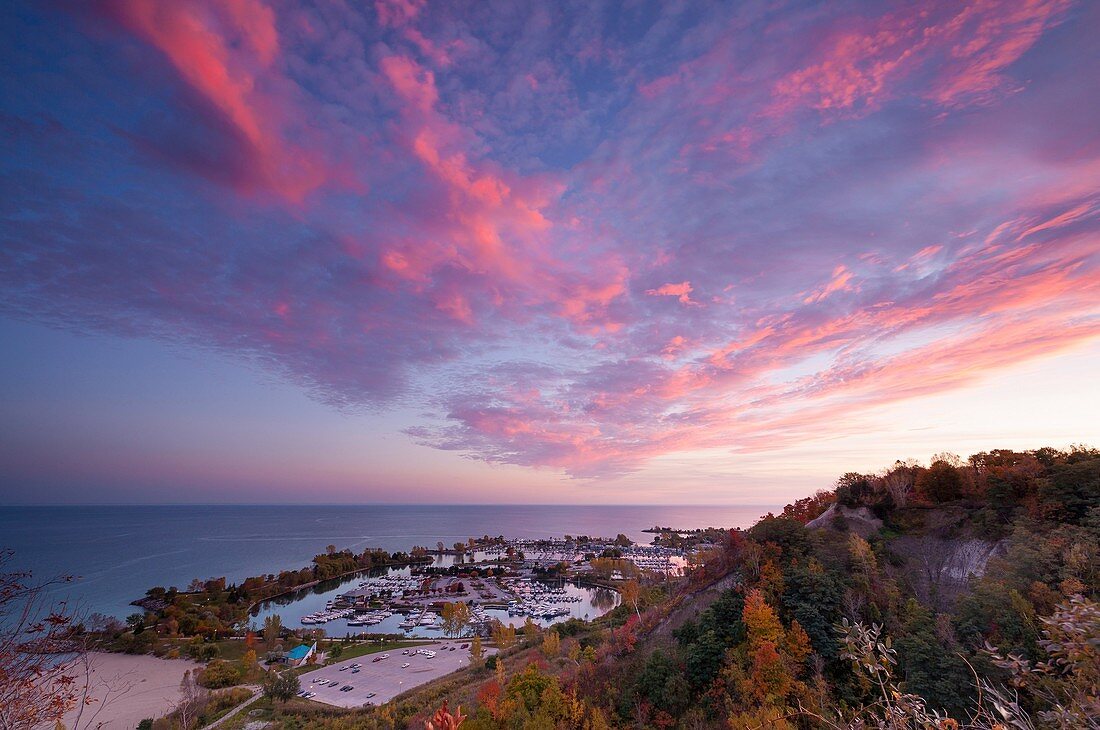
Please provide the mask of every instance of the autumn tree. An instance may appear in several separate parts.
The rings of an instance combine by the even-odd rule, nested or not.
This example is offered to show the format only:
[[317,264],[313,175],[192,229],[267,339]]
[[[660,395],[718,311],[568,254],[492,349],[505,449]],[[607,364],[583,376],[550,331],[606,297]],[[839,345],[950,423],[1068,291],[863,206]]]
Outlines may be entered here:
[[819,490],[814,495],[796,500],[794,503],[786,505],[781,513],[781,517],[792,519],[804,524],[816,518],[825,512],[837,500],[835,491]]
[[478,663],[482,659],[483,651],[482,641],[480,636],[475,636],[471,642],[470,648],[471,662]]
[[752,705],[782,707],[801,687],[798,678],[811,651],[809,638],[796,621],[789,630],[784,629],[779,617],[760,591],[752,590],[746,595],[742,618],[746,631],[747,666],[738,688],[742,697],[750,700]]
[[515,627],[506,625],[499,621],[494,623],[491,634],[492,640],[501,651],[504,651],[516,643],[516,631]]
[[554,658],[560,655],[561,644],[559,635],[555,630],[550,630],[545,633],[541,649],[544,655],[548,658]]
[[466,603],[460,602],[449,602],[444,604],[441,613],[443,621],[443,628],[444,632],[447,636],[454,637],[460,636],[465,630],[471,619],[471,612],[469,607]]
[[636,580],[627,580],[620,587],[620,593],[623,602],[630,605],[634,608],[636,615],[640,618],[639,602],[640,596],[640,583]]
[[461,713],[461,706],[458,707],[454,713],[449,712],[447,701],[445,699],[443,704],[436,712],[431,719],[425,723],[425,730],[456,730],[463,722],[467,717]]
[[85,656],[83,646],[74,640],[74,618],[64,603],[54,606],[47,602],[49,587],[72,580],[66,577],[34,584],[30,572],[9,570],[13,551],[3,549],[0,553],[0,730],[52,725],[60,721],[61,717],[80,702],[84,693],[76,680]]

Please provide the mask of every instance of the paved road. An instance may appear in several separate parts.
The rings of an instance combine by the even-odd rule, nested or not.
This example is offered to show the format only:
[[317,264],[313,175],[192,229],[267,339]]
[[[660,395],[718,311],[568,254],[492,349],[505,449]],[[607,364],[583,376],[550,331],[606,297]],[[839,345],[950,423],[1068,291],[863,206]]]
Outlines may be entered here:
[[[379,705],[403,692],[469,665],[469,650],[459,648],[466,641],[445,641],[408,648],[408,655],[402,655],[402,649],[390,650],[386,659],[374,660],[383,654],[371,654],[347,660],[300,675],[302,689],[317,693],[312,700],[342,707],[361,707],[368,703]],[[433,659],[414,653],[421,649],[435,650],[437,654]],[[336,684],[321,684],[318,680],[334,680]],[[352,673],[352,664],[359,664],[360,671]],[[340,691],[343,686],[352,686],[352,690],[344,692]],[[496,649],[485,649],[485,656],[494,653]],[[406,663],[411,665],[405,669],[401,666]]]

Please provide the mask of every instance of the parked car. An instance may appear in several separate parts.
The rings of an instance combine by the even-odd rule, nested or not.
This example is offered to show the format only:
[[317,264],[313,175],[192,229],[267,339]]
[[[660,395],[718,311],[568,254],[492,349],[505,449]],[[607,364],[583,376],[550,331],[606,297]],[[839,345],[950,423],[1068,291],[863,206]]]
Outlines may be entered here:
[[412,665],[409,664],[411,663],[405,662],[407,663],[403,663],[401,667],[402,669],[407,668]]
[[359,668],[355,668],[351,670],[351,673],[359,673],[360,671],[360,669]]

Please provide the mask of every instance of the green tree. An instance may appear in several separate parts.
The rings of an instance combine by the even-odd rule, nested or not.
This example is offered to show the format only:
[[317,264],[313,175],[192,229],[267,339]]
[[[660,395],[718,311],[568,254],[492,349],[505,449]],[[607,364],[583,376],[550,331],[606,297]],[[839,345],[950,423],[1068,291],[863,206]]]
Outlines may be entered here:
[[916,481],[917,491],[933,502],[940,503],[957,499],[962,496],[962,479],[957,468],[947,461],[943,460],[937,460],[932,463],[930,467],[919,474]]
[[910,599],[904,609],[902,631],[895,644],[898,654],[899,670],[904,680],[905,690],[921,695],[932,708],[945,709],[952,717],[966,717],[966,709],[971,705],[970,689],[972,684],[972,678],[967,667],[957,653],[960,647],[947,645],[937,634],[936,618],[930,610],[918,604],[916,600]]
[[265,644],[268,650],[273,650],[281,635],[282,629],[281,617],[277,613],[265,618],[264,622],[263,633]]
[[1053,468],[1050,477],[1041,483],[1040,494],[1044,510],[1049,517],[1070,523],[1081,524],[1089,511],[1100,507],[1100,455],[1092,458],[1084,458],[1073,463],[1056,464]]
[[144,614],[136,613],[127,616],[126,623],[135,635],[142,633],[145,627],[145,619]]
[[290,672],[279,673],[270,671],[262,683],[262,691],[264,696],[284,703],[288,701],[301,691],[300,681],[297,676]]
[[[656,650],[650,655],[632,687],[623,697],[628,700],[630,710],[638,699],[644,700],[657,710],[666,712],[673,717],[680,716],[691,701],[691,691],[687,681],[670,657],[661,650]],[[624,716],[630,717],[629,712]]]
[[713,630],[709,630],[700,635],[697,639],[686,645],[683,653],[686,677],[690,684],[697,689],[702,688],[710,684],[717,675],[728,647]]
[[815,558],[792,563],[784,574],[784,589],[782,603],[784,620],[797,620],[808,635],[815,651],[828,659],[836,658],[838,647],[834,625],[837,617],[841,615],[841,604],[844,593],[844,583],[839,573],[825,568]]
[[972,585],[971,591],[960,599],[955,610],[955,629],[958,636],[967,646],[980,647],[984,641],[989,641],[1009,651],[1022,652],[1031,658],[1037,655],[1037,619],[1033,606],[1018,590],[1009,587],[1004,582],[987,576]]

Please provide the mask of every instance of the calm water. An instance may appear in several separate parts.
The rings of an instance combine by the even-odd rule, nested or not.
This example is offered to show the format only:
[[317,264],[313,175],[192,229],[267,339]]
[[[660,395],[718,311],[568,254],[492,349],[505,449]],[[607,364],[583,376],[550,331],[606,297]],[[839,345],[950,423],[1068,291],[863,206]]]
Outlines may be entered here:
[[[300,627],[301,616],[324,609],[327,602],[338,595],[356,587],[367,575],[360,575],[337,581],[327,581],[313,588],[268,601],[260,605],[252,621],[257,627],[261,627],[266,616],[276,614],[280,616],[284,625],[293,628]],[[551,619],[539,618],[534,621],[544,626],[571,618],[590,619],[602,615],[617,605],[619,601],[618,593],[606,589],[582,586],[562,581],[553,584],[564,588],[566,595],[579,597],[581,601],[556,604],[569,610],[569,615]],[[393,634],[407,633],[411,636],[437,638],[444,637],[442,629],[420,626],[407,632],[399,626],[407,616],[395,613],[378,624],[370,626],[349,626],[344,618],[308,627],[324,629],[327,636],[334,637],[360,633]],[[527,616],[510,616],[506,610],[486,609],[485,614],[508,625],[519,627],[526,621]],[[392,568],[384,572],[397,575],[409,575],[409,568]],[[443,556],[435,561],[440,565],[451,565],[452,556]]]
[[31,570],[37,578],[71,573],[78,580],[56,592],[56,598],[66,598],[86,610],[124,617],[135,610],[127,605],[154,585],[185,587],[194,578],[227,577],[230,582],[238,582],[249,576],[305,566],[329,544],[358,551],[371,547],[408,551],[415,545],[433,546],[440,540],[447,544],[483,534],[533,538],[583,534],[614,537],[619,532],[646,544],[653,536],[641,531],[656,524],[684,527],[747,527],[772,507],[658,506],[169,506],[79,507],[0,507],[0,547],[16,550],[11,567]]

